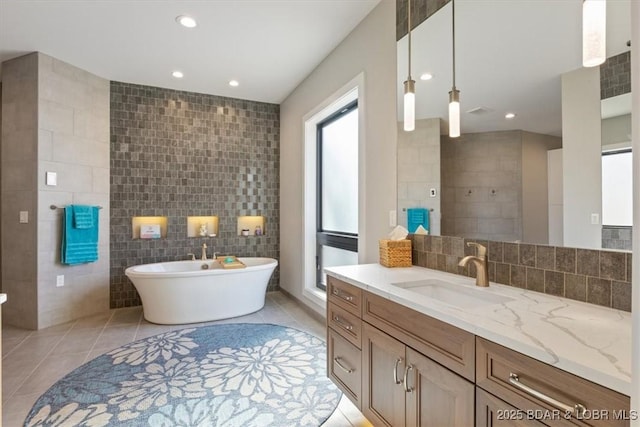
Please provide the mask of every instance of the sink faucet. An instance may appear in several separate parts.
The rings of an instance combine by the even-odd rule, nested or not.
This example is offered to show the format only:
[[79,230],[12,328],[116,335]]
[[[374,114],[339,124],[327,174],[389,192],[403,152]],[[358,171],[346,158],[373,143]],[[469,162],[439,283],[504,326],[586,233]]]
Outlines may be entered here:
[[203,243],[202,248],[202,253],[201,260],[207,260],[207,255],[206,251],[207,247],[206,243]]
[[468,248],[473,246],[477,248],[477,256],[466,256],[459,262],[458,266],[465,267],[470,260],[476,266],[476,286],[484,287],[488,287],[489,285],[488,262],[486,253],[487,251],[486,247],[478,243],[472,242],[467,242]]

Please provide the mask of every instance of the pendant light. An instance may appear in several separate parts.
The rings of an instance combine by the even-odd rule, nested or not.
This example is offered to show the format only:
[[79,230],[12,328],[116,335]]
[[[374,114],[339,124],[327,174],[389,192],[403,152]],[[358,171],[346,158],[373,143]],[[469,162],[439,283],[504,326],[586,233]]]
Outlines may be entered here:
[[449,93],[449,138],[455,138],[460,136],[460,106],[459,99],[460,91],[456,88],[455,79],[455,0],[451,0],[452,8],[452,42],[453,40],[452,58],[453,80],[452,89]]
[[593,67],[604,63],[606,56],[606,0],[583,0],[582,10],[583,14],[583,67]]
[[407,0],[408,6],[408,51],[408,75],[407,79],[404,83],[404,131],[413,131],[415,128],[415,82],[411,76],[411,0]]

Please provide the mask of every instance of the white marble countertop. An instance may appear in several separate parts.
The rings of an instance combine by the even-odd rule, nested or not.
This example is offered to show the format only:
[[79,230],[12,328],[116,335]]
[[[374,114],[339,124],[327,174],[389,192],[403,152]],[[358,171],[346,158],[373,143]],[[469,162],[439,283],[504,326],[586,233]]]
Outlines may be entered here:
[[6,294],[0,294],[0,304],[4,304],[2,303],[6,302],[7,298]]
[[[487,288],[475,287],[475,279],[415,266],[404,268],[386,268],[379,263],[325,268],[327,274],[420,312],[564,370],[629,396],[631,391],[631,313],[508,286],[493,283]],[[462,308],[393,284],[420,280],[436,279],[468,287],[468,292],[474,295],[478,301],[477,307],[470,298],[460,298],[456,304],[468,303],[466,307]],[[501,295],[507,302],[483,303],[483,300],[500,299]]]

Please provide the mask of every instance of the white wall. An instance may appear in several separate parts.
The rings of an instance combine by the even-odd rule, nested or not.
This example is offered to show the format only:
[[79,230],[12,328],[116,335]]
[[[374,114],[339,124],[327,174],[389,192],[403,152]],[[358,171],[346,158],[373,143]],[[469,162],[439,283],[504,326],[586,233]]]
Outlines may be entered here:
[[324,315],[324,307],[320,306],[303,296],[303,234],[304,170],[303,166],[304,140],[304,116],[316,108],[359,74],[364,73],[364,86],[359,96],[361,101],[358,107],[363,109],[364,122],[360,128],[363,132],[364,150],[361,157],[359,216],[360,262],[378,262],[378,240],[389,232],[389,211],[396,209],[396,53],[395,26],[395,2],[382,1],[359,25],[281,104],[280,175],[281,248],[280,253],[280,287]]
[[599,67],[583,68],[562,75],[562,100],[563,186],[564,201],[563,205],[564,235],[564,246],[600,249],[602,237],[600,220],[597,224],[592,224],[591,215],[596,213],[601,220],[601,194],[602,190],[601,171],[601,143],[600,76]]

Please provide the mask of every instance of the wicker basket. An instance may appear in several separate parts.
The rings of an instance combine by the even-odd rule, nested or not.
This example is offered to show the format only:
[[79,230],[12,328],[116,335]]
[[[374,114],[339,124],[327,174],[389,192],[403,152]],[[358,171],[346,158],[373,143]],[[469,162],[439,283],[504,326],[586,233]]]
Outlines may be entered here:
[[387,267],[408,267],[412,266],[412,247],[411,240],[406,239],[404,240],[394,240],[380,239],[379,244],[380,264]]

